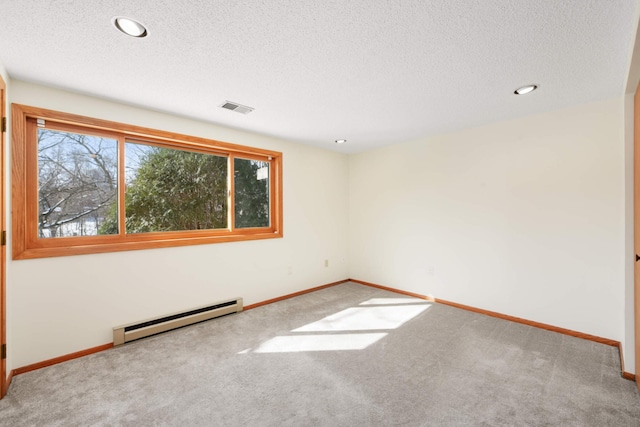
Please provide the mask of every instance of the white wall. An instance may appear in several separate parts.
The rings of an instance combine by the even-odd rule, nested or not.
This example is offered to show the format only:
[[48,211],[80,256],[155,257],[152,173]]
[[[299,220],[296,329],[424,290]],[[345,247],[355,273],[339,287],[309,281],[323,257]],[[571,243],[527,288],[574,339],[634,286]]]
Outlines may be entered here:
[[[10,101],[19,103],[264,148],[284,152],[284,239],[280,239],[8,262],[9,370],[111,341],[112,326],[233,296],[243,296],[246,305],[303,289],[351,277],[631,343],[633,319],[628,310],[629,278],[625,268],[625,215],[629,217],[629,158],[625,164],[625,129],[626,100],[620,98],[409,142],[347,157],[337,153],[17,81],[11,83]],[[632,344],[625,346],[626,371],[634,373]],[[330,259],[330,268],[323,267],[323,259]]]
[[350,277],[380,284],[621,341],[628,339],[625,333],[625,169],[624,103],[622,97],[605,101],[409,142],[351,156],[349,160],[350,188],[350,234],[349,245]]
[[[258,135],[114,103],[14,80],[11,89],[11,102],[40,107],[279,151],[283,152],[284,238],[264,240],[32,260],[10,261],[9,285],[11,294],[9,305],[13,332],[11,346],[14,368],[111,342],[113,326],[233,297],[240,296],[249,304],[347,278],[347,194],[348,162],[346,155]],[[324,267],[324,259],[329,259],[329,268]]]
[[625,252],[625,305],[624,309],[625,321],[625,344],[623,348],[623,355],[626,372],[636,373],[635,355],[634,292],[635,251],[634,244],[634,94],[626,94],[624,98],[625,150]]

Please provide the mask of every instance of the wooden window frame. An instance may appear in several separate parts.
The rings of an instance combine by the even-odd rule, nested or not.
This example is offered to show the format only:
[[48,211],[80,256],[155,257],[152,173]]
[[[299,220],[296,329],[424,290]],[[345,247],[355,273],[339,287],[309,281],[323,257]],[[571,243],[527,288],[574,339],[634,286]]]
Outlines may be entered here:
[[[275,238],[283,237],[282,153],[273,151],[153,129],[12,103],[12,256],[14,260],[170,247]],[[119,233],[110,235],[46,238],[38,238],[38,183],[37,156],[34,120],[43,119],[56,125],[118,139],[118,179]],[[215,155],[225,155],[228,159],[229,220],[228,228],[222,229],[140,233],[126,234],[124,228],[124,152],[123,148],[126,141],[143,143],[168,148],[180,149]],[[270,227],[235,229],[234,216],[233,160],[237,158],[269,161]]]

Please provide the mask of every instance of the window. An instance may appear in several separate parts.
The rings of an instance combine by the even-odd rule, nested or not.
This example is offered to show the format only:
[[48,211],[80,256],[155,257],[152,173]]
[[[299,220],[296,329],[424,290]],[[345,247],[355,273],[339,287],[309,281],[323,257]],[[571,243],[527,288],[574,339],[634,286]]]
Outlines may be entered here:
[[22,259],[234,241],[282,237],[282,153],[154,130],[14,104],[13,109],[13,259]]
[[[108,216],[109,207],[117,204],[117,155],[118,143],[117,139],[37,127],[38,212],[38,238],[50,238],[76,236],[85,236],[101,234],[104,219]],[[115,229],[111,234],[117,234],[119,230]]]
[[[125,227],[128,234],[169,231],[226,229],[228,225],[228,158],[224,156],[148,145],[141,143],[127,143],[125,145]],[[117,222],[113,221],[113,230],[117,230]],[[262,227],[269,227],[268,222]]]

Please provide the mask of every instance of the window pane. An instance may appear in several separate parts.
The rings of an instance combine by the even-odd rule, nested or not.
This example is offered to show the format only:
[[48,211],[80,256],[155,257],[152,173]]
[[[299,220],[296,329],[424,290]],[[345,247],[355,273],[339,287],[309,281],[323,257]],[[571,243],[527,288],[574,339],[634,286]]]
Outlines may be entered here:
[[234,158],[235,211],[235,228],[267,227],[270,225],[269,210],[269,162]]
[[125,172],[126,182],[125,211],[126,223],[126,233],[198,230],[205,229],[227,228],[228,182],[228,162],[226,157],[152,146],[136,143],[125,143],[126,168]]
[[38,234],[40,238],[82,236],[118,233],[117,223],[110,223],[109,216],[117,217],[117,140],[40,128],[38,132],[38,193],[39,199]]

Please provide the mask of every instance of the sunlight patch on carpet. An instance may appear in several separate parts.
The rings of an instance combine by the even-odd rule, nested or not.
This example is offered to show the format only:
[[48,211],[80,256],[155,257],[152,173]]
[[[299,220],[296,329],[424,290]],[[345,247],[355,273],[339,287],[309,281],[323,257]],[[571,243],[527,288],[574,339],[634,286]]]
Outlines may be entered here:
[[[387,336],[389,332],[381,332],[395,330],[431,307],[432,303],[414,298],[372,298],[353,307],[341,311],[314,322],[292,330],[290,335],[277,336],[266,341],[254,348],[250,348],[242,351],[237,354],[330,351],[363,350]],[[378,331],[376,332],[361,332],[363,331]]]
[[363,350],[374,343],[385,337],[388,333],[360,333],[362,334],[315,335],[278,336],[266,341],[253,350],[246,350],[240,354],[245,354],[249,352],[258,353],[276,353],[295,352],[328,351]]
[[372,298],[359,304],[360,306],[373,305],[387,305],[410,304],[428,304],[427,300],[416,298]]
[[378,330],[387,330],[396,329],[423,312],[429,308],[431,304],[425,304],[421,305],[411,305],[375,307],[352,307],[296,329],[292,332],[322,332],[345,331]]

